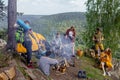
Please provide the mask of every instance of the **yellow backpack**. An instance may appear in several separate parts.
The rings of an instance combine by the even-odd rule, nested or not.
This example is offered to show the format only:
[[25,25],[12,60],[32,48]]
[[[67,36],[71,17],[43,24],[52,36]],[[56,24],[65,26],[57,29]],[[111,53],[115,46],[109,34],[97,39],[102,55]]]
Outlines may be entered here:
[[19,53],[26,53],[27,51],[25,47],[20,43],[17,43],[16,47],[16,51]]
[[[32,33],[33,35],[36,39],[33,38],[31,35],[30,38],[32,42],[32,51],[37,51],[39,49],[37,41],[40,41],[40,40],[45,40],[44,36],[35,32]],[[16,50],[18,53],[26,53],[27,51],[26,48],[22,45],[22,43],[18,43],[16,44]],[[36,40],[38,40],[36,41]]]

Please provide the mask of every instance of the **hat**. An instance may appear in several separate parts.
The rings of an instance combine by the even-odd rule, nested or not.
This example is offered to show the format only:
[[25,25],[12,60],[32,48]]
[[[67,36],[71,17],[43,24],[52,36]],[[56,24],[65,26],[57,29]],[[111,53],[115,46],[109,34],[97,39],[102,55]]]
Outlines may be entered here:
[[101,29],[100,28],[96,28],[97,31],[101,31]]
[[25,20],[24,23],[26,23],[30,24],[31,23],[27,20]]
[[46,56],[50,56],[51,55],[51,51],[47,51],[46,54]]

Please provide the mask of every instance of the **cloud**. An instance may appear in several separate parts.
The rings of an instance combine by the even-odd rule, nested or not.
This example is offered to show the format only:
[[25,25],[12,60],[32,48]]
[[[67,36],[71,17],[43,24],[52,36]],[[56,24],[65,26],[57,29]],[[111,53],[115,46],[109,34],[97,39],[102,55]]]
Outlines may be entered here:
[[85,2],[88,0],[71,0],[70,3],[70,4],[75,6],[77,8],[81,8],[79,9],[83,12],[87,11],[86,10]]
[[[17,11],[20,12],[24,12],[26,14],[41,14],[39,15],[53,14],[67,12],[77,12],[75,11],[79,12],[77,11],[82,12],[84,12],[86,7],[85,8],[84,2],[88,0],[17,0]],[[4,0],[6,1],[8,0]]]

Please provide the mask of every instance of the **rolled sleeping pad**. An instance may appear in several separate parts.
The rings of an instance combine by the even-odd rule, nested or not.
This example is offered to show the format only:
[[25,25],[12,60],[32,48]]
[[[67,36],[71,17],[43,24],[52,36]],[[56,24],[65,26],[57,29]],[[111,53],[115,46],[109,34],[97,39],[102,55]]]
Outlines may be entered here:
[[18,26],[19,24],[20,26],[21,27],[26,31],[32,28],[30,26],[25,24],[24,21],[23,21],[19,19],[17,21]]

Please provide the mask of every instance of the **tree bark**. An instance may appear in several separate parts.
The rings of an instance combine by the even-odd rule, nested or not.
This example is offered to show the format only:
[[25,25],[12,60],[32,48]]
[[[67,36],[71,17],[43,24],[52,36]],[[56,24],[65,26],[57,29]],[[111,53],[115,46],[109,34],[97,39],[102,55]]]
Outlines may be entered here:
[[8,0],[8,35],[7,48],[8,49],[14,50],[15,48],[15,43],[16,45],[15,38],[15,33],[14,35],[15,31],[14,24],[15,24],[17,16],[17,3],[16,5],[17,0]]

